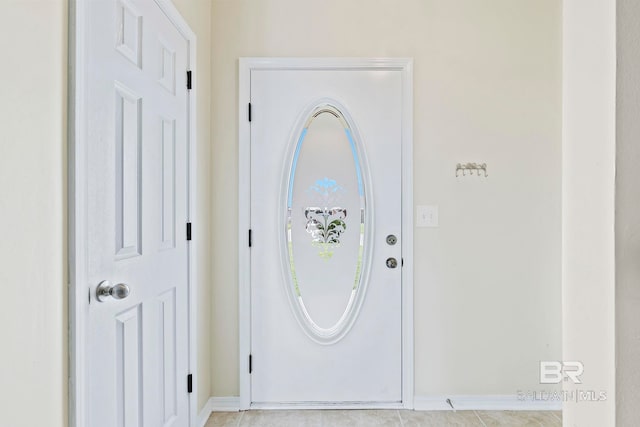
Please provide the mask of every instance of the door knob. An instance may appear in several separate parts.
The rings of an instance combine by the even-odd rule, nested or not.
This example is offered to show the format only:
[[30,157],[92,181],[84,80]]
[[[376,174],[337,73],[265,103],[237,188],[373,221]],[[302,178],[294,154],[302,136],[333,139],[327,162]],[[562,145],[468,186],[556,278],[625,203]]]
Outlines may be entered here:
[[397,267],[397,260],[394,258],[388,258],[386,261],[386,265],[388,268],[392,268],[392,269]]
[[96,297],[98,301],[102,302],[106,301],[109,297],[119,300],[128,297],[130,290],[127,284],[121,283],[112,286],[109,281],[105,280],[105,281],[100,282],[96,290]]

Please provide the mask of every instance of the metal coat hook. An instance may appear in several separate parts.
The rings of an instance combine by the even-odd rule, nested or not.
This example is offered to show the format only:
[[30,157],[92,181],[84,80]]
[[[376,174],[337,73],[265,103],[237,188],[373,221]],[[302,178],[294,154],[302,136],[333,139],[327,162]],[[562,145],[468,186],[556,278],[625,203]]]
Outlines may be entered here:
[[468,170],[470,175],[474,175],[473,174],[475,170],[477,176],[481,176],[481,172],[484,172],[484,177],[488,177],[487,168],[487,164],[485,163],[480,164],[476,163],[468,163],[464,164],[458,163],[456,166],[456,177],[458,177],[461,170],[463,176],[466,176],[466,173]]

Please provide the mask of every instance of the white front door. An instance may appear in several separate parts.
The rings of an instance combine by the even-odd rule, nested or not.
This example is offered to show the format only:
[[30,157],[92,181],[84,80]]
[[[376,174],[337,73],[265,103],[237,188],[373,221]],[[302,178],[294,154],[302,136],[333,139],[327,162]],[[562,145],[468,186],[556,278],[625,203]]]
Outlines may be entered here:
[[324,405],[336,403],[399,404],[402,400],[402,135],[403,79],[401,70],[331,69],[257,69],[250,73],[251,150],[251,403],[255,407],[279,404]]
[[81,398],[88,403],[87,427],[185,427],[189,425],[188,362],[188,248],[185,234],[188,198],[188,148],[187,42],[153,0],[87,1],[86,76],[86,140],[79,136],[78,144],[86,144],[87,180],[86,186],[88,307],[86,312],[88,395]]

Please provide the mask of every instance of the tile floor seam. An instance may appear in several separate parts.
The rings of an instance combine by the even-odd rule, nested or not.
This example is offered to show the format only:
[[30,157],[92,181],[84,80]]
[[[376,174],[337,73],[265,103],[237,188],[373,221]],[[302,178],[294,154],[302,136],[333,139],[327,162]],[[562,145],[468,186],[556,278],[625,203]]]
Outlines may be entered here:
[[556,412],[551,411],[551,415],[557,419],[557,420],[562,422],[562,418],[555,413]]
[[479,414],[477,410],[475,410],[473,411],[476,416],[480,422],[483,427],[487,427],[487,426],[482,419]]
[[239,411],[240,413],[240,417],[238,419],[237,426],[235,427],[240,427],[241,425],[241,424],[244,414],[247,411]]
[[400,412],[400,410],[396,409],[396,412],[398,417],[400,421],[400,426],[403,427],[404,427],[404,425]]

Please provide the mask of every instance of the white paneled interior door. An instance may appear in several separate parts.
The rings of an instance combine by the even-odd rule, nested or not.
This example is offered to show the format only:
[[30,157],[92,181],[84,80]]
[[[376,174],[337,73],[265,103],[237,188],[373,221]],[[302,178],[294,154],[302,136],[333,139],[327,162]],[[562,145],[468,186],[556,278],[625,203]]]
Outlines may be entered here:
[[343,69],[283,69],[253,69],[250,74],[251,226],[251,402],[254,407],[274,405],[316,405],[362,403],[373,405],[402,403],[402,136],[403,79],[401,70]]
[[[185,427],[189,425],[189,400],[187,380],[189,366],[188,317],[188,244],[185,233],[188,210],[188,106],[187,79],[188,43],[154,0],[100,0],[85,2],[87,13],[85,51],[86,58],[85,93],[87,134],[76,143],[86,145],[86,197],[88,305],[86,313],[87,395],[81,398],[87,402],[87,425],[93,427]],[[97,297],[99,283],[105,284],[103,298]]]

